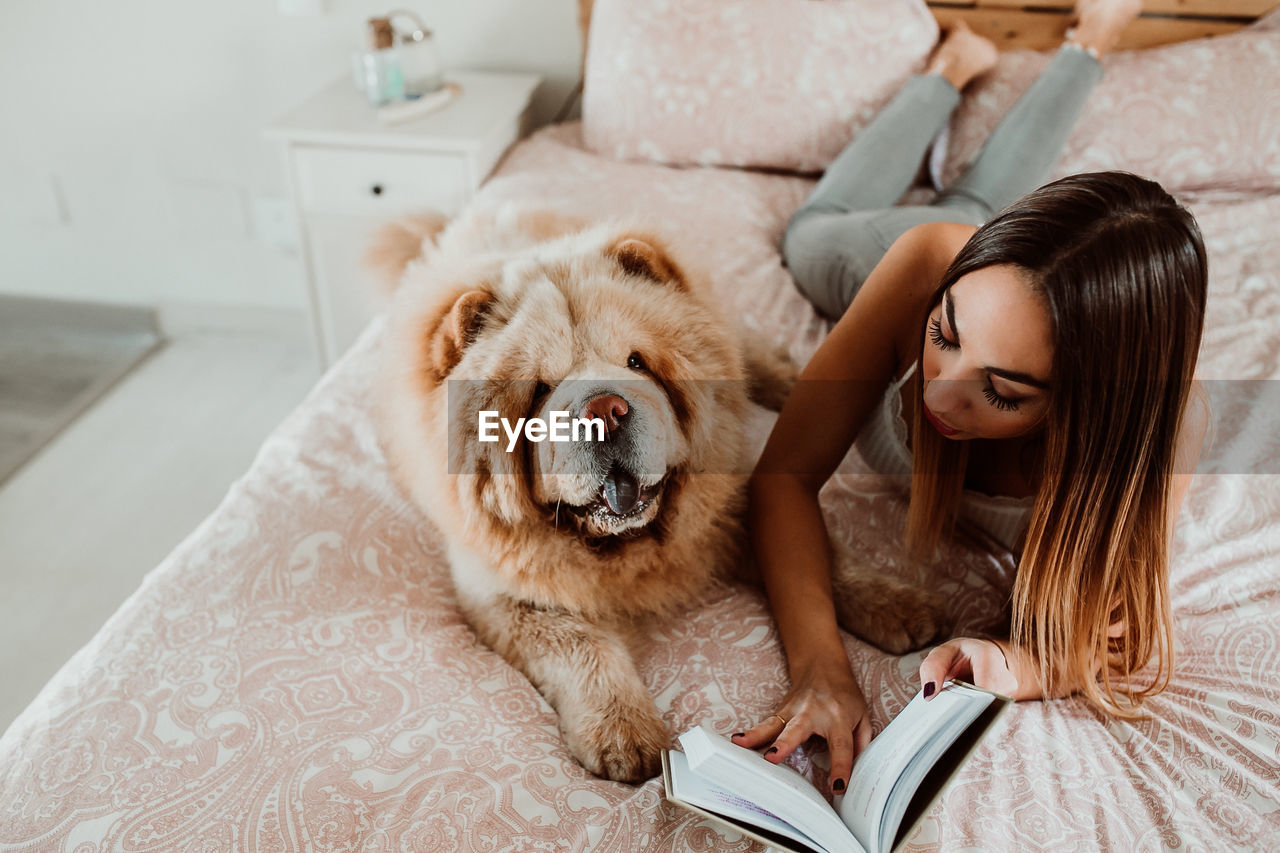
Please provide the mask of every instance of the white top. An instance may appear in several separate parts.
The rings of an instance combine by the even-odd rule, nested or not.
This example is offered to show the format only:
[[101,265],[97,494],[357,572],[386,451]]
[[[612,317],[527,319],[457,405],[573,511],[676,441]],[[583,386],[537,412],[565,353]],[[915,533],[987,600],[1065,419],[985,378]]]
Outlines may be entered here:
[[[879,473],[891,476],[911,476],[913,467],[913,457],[908,445],[909,428],[902,414],[901,388],[910,379],[916,368],[914,362],[900,379],[890,384],[881,403],[873,413],[856,439],[855,445],[868,464]],[[990,495],[966,488],[962,494],[961,517],[981,528],[1011,551],[1018,550],[1021,537],[1027,526],[1034,499]]]

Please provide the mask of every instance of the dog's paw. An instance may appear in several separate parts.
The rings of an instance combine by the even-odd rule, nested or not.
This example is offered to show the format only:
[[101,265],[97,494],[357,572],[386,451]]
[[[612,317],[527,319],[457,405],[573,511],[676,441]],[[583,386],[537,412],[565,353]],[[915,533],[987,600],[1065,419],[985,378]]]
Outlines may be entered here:
[[576,726],[565,720],[565,739],[575,757],[592,773],[610,780],[636,784],[657,776],[661,771],[661,752],[670,745],[670,739],[665,725],[654,708],[632,707],[619,703],[595,713],[583,715]]
[[903,654],[927,645],[939,636],[945,625],[943,601],[937,594],[894,578],[867,574],[861,574],[844,578],[837,585],[837,613],[840,625],[856,636],[891,654]]
[[781,411],[799,376],[799,369],[785,347],[768,345],[761,336],[752,335],[744,337],[744,358],[749,380],[748,397],[759,405],[772,411]]

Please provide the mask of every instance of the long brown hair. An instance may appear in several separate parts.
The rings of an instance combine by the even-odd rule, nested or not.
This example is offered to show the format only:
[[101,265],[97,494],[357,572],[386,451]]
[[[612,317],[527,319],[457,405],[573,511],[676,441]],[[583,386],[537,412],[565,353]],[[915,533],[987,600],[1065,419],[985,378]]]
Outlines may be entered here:
[[[930,304],[930,311],[958,279],[993,264],[1021,267],[1048,310],[1054,337],[1050,399],[1044,428],[1038,486],[1013,592],[1011,639],[1036,657],[1047,696],[1063,685],[1076,685],[1085,697],[1109,713],[1131,717],[1144,699],[1166,687],[1171,673],[1172,619],[1168,588],[1168,515],[1176,442],[1190,391],[1201,338],[1207,287],[1207,257],[1195,218],[1156,183],[1122,171],[1075,175],[1046,185],[1010,206],[978,229],[946,270]],[[941,536],[956,521],[964,480],[968,443],[948,441],[928,427],[917,404],[913,424],[914,478],[907,525],[907,545],[916,558],[930,559]],[[1133,677],[1155,656],[1155,675],[1136,685]],[[1108,626],[1124,621],[1123,635],[1108,639]],[[915,399],[923,396],[922,371],[915,371]],[[926,344],[921,319],[920,353]]]

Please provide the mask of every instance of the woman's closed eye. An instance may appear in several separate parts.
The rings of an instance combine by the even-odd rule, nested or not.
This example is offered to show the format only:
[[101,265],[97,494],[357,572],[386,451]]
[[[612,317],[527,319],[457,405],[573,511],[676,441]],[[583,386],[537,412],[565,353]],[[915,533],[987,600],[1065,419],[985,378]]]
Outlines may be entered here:
[[[983,390],[983,394],[992,406],[1002,411],[1018,411],[1020,401],[1005,397],[999,394],[989,380]],[[956,350],[960,348],[959,344],[947,339],[943,333],[940,318],[934,318],[929,321],[929,334],[932,341],[940,350]]]
[[929,324],[930,336],[935,345],[944,350],[948,350],[959,349],[959,344],[949,340],[943,335],[941,327],[941,321],[938,317],[930,320]]
[[984,395],[991,404],[998,409],[1004,411],[1017,411],[1019,407],[1019,401],[1005,397],[996,392],[993,385],[988,382],[987,386],[983,390]]

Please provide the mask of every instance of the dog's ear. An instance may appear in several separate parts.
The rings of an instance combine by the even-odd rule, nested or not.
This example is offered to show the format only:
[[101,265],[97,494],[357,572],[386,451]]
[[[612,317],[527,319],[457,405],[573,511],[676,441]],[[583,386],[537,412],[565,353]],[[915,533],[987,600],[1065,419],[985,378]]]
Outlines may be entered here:
[[688,281],[683,271],[673,259],[669,250],[661,240],[652,235],[632,232],[618,236],[604,250],[605,255],[617,261],[626,272],[648,278],[660,284],[670,284],[682,290],[688,290]]
[[428,368],[437,382],[442,382],[461,360],[467,346],[472,343],[480,330],[495,298],[493,294],[485,290],[473,289],[460,294],[448,309],[440,314],[439,322],[427,334],[425,344],[427,348],[426,361]]

